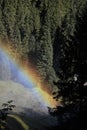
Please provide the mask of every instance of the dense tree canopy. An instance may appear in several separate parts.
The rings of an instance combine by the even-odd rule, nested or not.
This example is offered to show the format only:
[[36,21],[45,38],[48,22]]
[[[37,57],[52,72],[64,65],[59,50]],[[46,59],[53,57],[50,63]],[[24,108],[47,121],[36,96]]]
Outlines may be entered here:
[[87,34],[87,0],[0,0],[0,41],[5,41],[0,43],[0,45],[7,46],[11,53],[12,56],[14,52],[15,58],[21,59],[27,63],[35,66],[39,73],[42,78],[42,82],[47,82],[51,84],[51,86],[57,86],[59,91],[54,93],[54,98],[57,100],[61,99],[61,103],[62,105],[54,109],[52,115],[57,116],[58,120],[62,125],[57,127],[63,130],[78,130],[78,124],[84,121],[84,126],[86,126],[85,120],[77,120],[81,118],[84,119],[85,115],[87,107],[87,69],[86,70],[87,64],[87,50],[86,46]]
[[84,9],[82,14],[77,15],[75,29],[77,30],[73,33],[75,34],[72,36],[69,35],[68,39],[63,35],[64,31],[65,30],[60,30],[60,40],[62,41],[62,45],[59,47],[61,48],[60,55],[60,64],[59,68],[57,72],[59,76],[59,79],[57,83],[55,83],[58,87],[59,88],[58,92],[54,92],[54,97],[56,100],[60,100],[61,98],[61,106],[57,106],[55,109],[51,110],[50,109],[50,114],[57,117],[58,119],[58,126],[54,129],[65,130],[87,129],[86,123],[86,119],[87,119],[86,115],[87,111],[87,46],[86,48],[87,31],[86,27],[87,21],[87,16],[86,12],[87,4]]
[[[57,81],[58,75],[56,75],[58,71],[59,60],[60,54],[60,50],[59,48],[62,43],[62,41],[60,37],[60,31],[62,31],[61,36],[65,37],[65,43],[68,44],[67,41],[70,40],[70,37],[74,36],[76,22],[76,18],[78,14],[81,14],[85,5],[87,1],[85,0],[76,0],[78,1],[72,0],[68,0],[70,1],[64,0],[15,0],[1,0],[0,3],[0,39],[10,41],[8,43],[11,49],[16,48],[11,51],[13,52],[20,55],[20,60],[21,58],[24,60],[28,60],[29,63],[33,64],[40,73],[42,77],[43,81],[43,82],[47,80],[49,83],[53,85],[53,80]],[[6,42],[4,46],[6,46],[7,42]]]

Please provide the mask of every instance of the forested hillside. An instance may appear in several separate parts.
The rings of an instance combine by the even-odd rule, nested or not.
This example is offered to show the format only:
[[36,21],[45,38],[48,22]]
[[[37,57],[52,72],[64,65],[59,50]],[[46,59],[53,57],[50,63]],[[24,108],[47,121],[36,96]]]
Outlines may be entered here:
[[[24,70],[24,66],[30,67],[37,73],[41,80],[41,83],[46,85],[41,85],[41,87],[46,86],[45,90],[48,90],[49,92],[53,92],[54,99],[60,102],[56,108],[51,108],[48,105],[48,110],[50,114],[56,118],[58,122],[55,127],[53,121],[49,119],[45,122],[41,120],[39,121],[41,125],[41,130],[45,123],[47,129],[52,130],[77,130],[81,129],[82,130],[87,128],[87,115],[86,117],[87,109],[87,49],[86,45],[87,39],[87,0],[0,0],[0,64],[0,78],[1,82],[6,84],[5,86],[7,89],[7,83],[3,80],[11,80],[10,70],[9,66],[10,63],[8,55],[6,57],[2,50],[4,49],[11,55],[13,59],[22,64]],[[16,69],[14,69],[13,78],[16,79],[15,77],[19,76],[18,80],[22,81],[26,82],[25,77],[22,73],[18,73],[19,75],[14,74]],[[20,94],[20,99],[25,102],[26,98],[23,98],[23,94]],[[12,85],[13,92],[17,88]],[[39,130],[40,126],[38,125],[35,129]],[[11,90],[11,86],[10,88],[9,85],[7,90]],[[34,119],[33,121],[29,120],[30,122],[34,124]],[[28,84],[28,88],[33,86]],[[55,86],[59,89],[54,90]],[[18,93],[23,91],[19,89]],[[40,112],[40,106],[37,110]],[[1,84],[1,88],[5,89]],[[31,95],[33,96],[37,91]],[[37,100],[34,96],[35,102]],[[33,107],[36,109],[35,104]],[[6,91],[2,91],[5,92],[9,96]],[[24,92],[24,96],[28,96],[25,94]],[[12,80],[16,82],[17,80]],[[46,87],[49,86],[49,89]],[[20,105],[20,101],[18,104]],[[47,121],[51,123],[47,123]],[[22,80],[21,78],[22,75]],[[35,86],[36,88],[36,83]],[[39,98],[40,100],[40,95]],[[33,104],[32,100],[31,101]],[[12,91],[11,92],[12,95]]]
[[[9,44],[10,48],[14,48],[14,53],[18,53],[23,60],[28,61],[28,64],[33,64],[35,68],[39,71],[39,73],[42,77],[42,82],[46,82],[46,81],[52,85],[54,80],[55,82],[58,78],[59,61],[60,53],[60,47],[63,43],[64,42],[68,45],[67,41],[71,41],[75,34],[77,21],[77,17],[80,17],[86,4],[86,0],[76,0],[78,1],[72,0],[0,0],[0,37],[2,41],[6,41],[4,43],[2,42],[4,45]],[[64,40],[61,39],[64,38]]]

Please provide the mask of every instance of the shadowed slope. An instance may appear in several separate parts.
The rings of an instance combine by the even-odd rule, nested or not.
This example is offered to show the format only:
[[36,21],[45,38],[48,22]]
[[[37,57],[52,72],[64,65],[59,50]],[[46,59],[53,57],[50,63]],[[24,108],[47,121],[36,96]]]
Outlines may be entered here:
[[[8,117],[10,117],[10,118],[8,118],[8,123],[9,123],[10,130],[12,128],[12,130],[14,129],[12,123],[15,124],[15,130],[19,129],[17,127],[20,127],[20,130],[24,129],[23,130],[29,130],[29,126],[19,116],[16,115],[8,115]],[[12,118],[12,119],[11,119]]]

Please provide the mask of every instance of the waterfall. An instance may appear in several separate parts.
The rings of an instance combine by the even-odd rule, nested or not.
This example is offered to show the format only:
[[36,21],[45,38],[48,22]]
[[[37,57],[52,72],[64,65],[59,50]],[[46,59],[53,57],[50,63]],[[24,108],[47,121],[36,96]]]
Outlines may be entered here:
[[3,81],[9,80],[13,80],[11,81],[17,82],[25,86],[26,87],[31,87],[32,89],[32,84],[31,80],[30,82],[28,78],[26,78],[24,74],[23,75],[23,71],[22,73],[20,69],[16,64],[16,63],[13,62],[11,58],[7,55],[6,56],[6,52],[5,54],[1,48],[0,51],[0,80],[5,80]]
[[11,78],[11,72],[10,65],[10,61],[7,55],[3,53],[3,52],[0,48],[0,80],[10,80]]

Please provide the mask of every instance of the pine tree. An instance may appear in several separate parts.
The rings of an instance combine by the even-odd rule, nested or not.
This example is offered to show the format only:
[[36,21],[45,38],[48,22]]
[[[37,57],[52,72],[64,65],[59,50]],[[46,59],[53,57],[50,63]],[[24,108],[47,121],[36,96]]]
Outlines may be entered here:
[[[61,51],[60,60],[60,64],[58,72],[57,72],[59,76],[59,80],[56,84],[58,88],[58,92],[54,92],[54,99],[59,100],[61,105],[53,109],[50,109],[50,113],[58,118],[58,128],[64,130],[78,130],[79,128],[82,129],[86,127],[86,123],[85,118],[87,118],[85,114],[87,113],[87,72],[87,49],[85,40],[87,36],[87,31],[86,27],[87,19],[86,11],[83,11],[83,14],[77,16],[76,32],[74,33],[74,37],[68,33],[70,35],[63,35],[64,34],[64,23],[62,29],[60,29],[60,34],[62,42],[60,47]],[[82,125],[83,124],[85,125]]]

